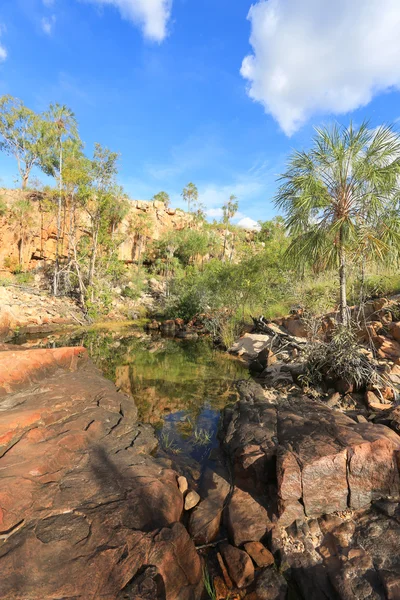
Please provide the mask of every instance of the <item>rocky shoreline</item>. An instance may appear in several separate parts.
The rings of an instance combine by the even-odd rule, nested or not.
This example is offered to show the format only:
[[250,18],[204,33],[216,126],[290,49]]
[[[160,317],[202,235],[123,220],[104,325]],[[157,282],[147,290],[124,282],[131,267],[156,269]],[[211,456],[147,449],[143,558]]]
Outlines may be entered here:
[[[155,600],[227,600],[321,600],[397,600],[400,596],[400,411],[395,402],[382,405],[379,410],[366,406],[363,413],[306,393],[297,386],[295,365],[270,361],[265,338],[246,335],[239,346],[246,349],[250,360],[265,361],[263,382],[243,381],[238,384],[240,400],[223,411],[219,431],[220,447],[195,490],[177,470],[171,459],[153,457],[158,441],[152,426],[139,423],[134,399],[116,389],[91,362],[83,348],[27,349],[2,345],[0,351],[0,597],[9,600],[37,600],[61,598]],[[211,597],[204,589],[211,585]]]

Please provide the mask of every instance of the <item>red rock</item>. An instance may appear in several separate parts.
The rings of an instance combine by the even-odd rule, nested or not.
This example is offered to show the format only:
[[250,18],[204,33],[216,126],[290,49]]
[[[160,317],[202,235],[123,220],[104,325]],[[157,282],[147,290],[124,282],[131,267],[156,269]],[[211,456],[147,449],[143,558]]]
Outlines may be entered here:
[[227,508],[227,514],[226,524],[230,538],[237,547],[246,542],[255,541],[260,541],[268,531],[272,528],[272,524],[268,516],[268,512],[253,496],[237,487],[235,488]]
[[[74,353],[52,352],[39,353],[36,363],[29,359],[28,364],[40,368],[46,364],[46,377],[26,394],[19,392],[0,399],[0,406],[8,409],[0,411],[0,435],[4,444],[0,449],[0,470],[2,478],[0,489],[0,534],[3,540],[0,560],[0,598],[14,600],[74,597],[91,598],[117,598],[129,593],[132,598],[148,598],[147,591],[152,590],[154,600],[161,586],[165,591],[165,599],[200,600],[203,588],[201,562],[193,542],[180,521],[183,510],[183,497],[177,486],[177,474],[147,455],[158,445],[152,429],[137,423],[137,410],[132,399],[120,393],[87,361],[79,361],[75,372],[53,369],[54,364],[74,365]],[[14,356],[18,364],[24,364],[32,351],[22,351]]]
[[400,345],[397,341],[391,340],[383,336],[379,335],[373,339],[375,346],[378,350],[378,354],[383,358],[388,358],[392,360],[397,360],[400,356]]
[[367,391],[365,395],[365,399],[367,406],[370,410],[377,411],[383,410],[387,409],[387,405],[383,404],[373,391]]
[[229,590],[233,588],[233,583],[229,575],[222,557],[220,552],[217,553],[217,558],[221,571],[222,572],[224,581]]
[[283,321],[283,325],[292,336],[299,337],[308,338],[308,332],[307,327],[303,320],[294,316],[289,318],[288,318]]
[[244,545],[245,550],[253,560],[258,567],[266,567],[270,566],[274,564],[274,558],[272,554],[264,545],[259,542],[249,542]]
[[388,325],[388,327],[389,331],[393,338],[398,342],[400,342],[400,323],[398,322],[393,322]]
[[3,395],[24,385],[28,385],[52,373],[59,368],[68,369],[74,371],[77,367],[79,356],[86,354],[86,350],[82,347],[76,347],[73,348],[39,349],[14,352],[0,352],[0,396]]
[[191,514],[188,529],[196,544],[207,544],[213,541],[217,538],[219,532],[222,513],[226,499],[230,490],[230,484],[225,476],[211,469],[207,469],[203,479],[201,490],[201,495],[203,499]]
[[235,584],[240,589],[246,587],[254,580],[254,567],[250,556],[245,552],[229,544],[220,544],[220,551],[228,570],[229,575]]

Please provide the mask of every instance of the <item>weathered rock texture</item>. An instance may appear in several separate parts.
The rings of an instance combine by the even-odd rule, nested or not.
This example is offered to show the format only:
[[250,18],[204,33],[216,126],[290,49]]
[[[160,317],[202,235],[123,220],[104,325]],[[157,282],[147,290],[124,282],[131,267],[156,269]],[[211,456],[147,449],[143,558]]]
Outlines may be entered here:
[[[279,392],[269,397],[254,383],[243,382],[239,385],[241,399],[235,406],[225,409],[221,436],[230,461],[235,492],[226,510],[230,542],[245,548],[257,565],[257,552],[264,547],[256,541],[261,540],[273,552],[266,564],[275,560],[299,599],[310,600],[398,600],[400,596],[400,487],[399,474],[400,438],[395,431],[399,431],[399,414],[397,408],[387,410],[377,416],[375,422],[357,422],[317,401],[301,396],[279,396]],[[274,599],[284,600],[287,596],[286,580],[273,568],[267,567],[256,573],[254,584],[248,588],[247,600]]]
[[0,287],[0,339],[6,339],[11,333],[17,330],[21,333],[43,333],[60,329],[68,324],[82,324],[85,320],[83,313],[72,299],[66,297],[55,298],[42,291],[32,289],[28,291],[13,287]]
[[225,411],[224,442],[232,461],[236,485],[252,494],[265,495],[269,484],[277,487],[278,509],[282,524],[288,525],[301,516],[315,517],[333,512],[365,507],[375,500],[399,494],[400,486],[398,463],[400,448],[400,437],[386,426],[369,423],[358,423],[343,414],[307,397],[284,397],[275,404],[254,394],[245,396],[232,408]]
[[[45,261],[52,261],[55,255],[56,245],[56,213],[45,210],[42,193],[35,192],[24,192],[20,190],[14,190],[0,189],[0,193],[3,200],[10,208],[18,200],[22,198],[29,200],[31,204],[30,224],[28,233],[24,237],[22,252],[23,268],[32,268]],[[130,220],[139,214],[145,213],[148,217],[148,227],[150,239],[158,239],[166,231],[183,229],[192,220],[191,216],[179,209],[166,208],[163,202],[148,202],[132,200],[130,211],[119,227],[118,232],[125,238],[119,249],[119,258],[129,263],[136,259],[139,248],[138,241],[130,231]],[[10,219],[10,215],[6,213],[0,220],[0,268],[6,268],[8,264],[17,264],[19,259],[19,248],[20,238],[17,224]],[[68,222],[66,222],[61,241],[62,252],[66,257],[68,253]],[[82,234],[87,226],[87,218],[83,213],[80,217],[80,228],[77,236]],[[142,241],[142,252],[144,247]]]
[[[138,598],[194,600],[200,598],[203,585],[201,563],[192,541],[180,520],[183,509],[183,497],[178,488],[176,473],[147,455],[157,444],[152,428],[137,423],[137,411],[132,398],[116,392],[112,383],[105,380],[85,357],[75,359],[82,349],[64,349],[55,351],[28,350],[17,353],[1,352],[0,357],[3,367],[11,360],[25,372],[29,371],[29,364],[46,366],[46,377],[19,391],[12,391],[0,398],[0,597],[5,600],[40,600],[54,598],[111,599]],[[11,368],[4,384],[6,391],[18,389],[22,380],[17,368]]]

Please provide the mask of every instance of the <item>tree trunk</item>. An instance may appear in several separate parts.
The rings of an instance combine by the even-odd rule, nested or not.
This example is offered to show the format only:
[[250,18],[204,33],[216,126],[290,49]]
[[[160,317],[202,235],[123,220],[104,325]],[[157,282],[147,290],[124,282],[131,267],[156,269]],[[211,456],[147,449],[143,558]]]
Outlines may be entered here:
[[21,186],[22,190],[25,190],[27,187],[29,179],[29,171],[25,171],[23,174],[22,179],[22,184]]
[[56,248],[55,263],[53,285],[53,295],[57,297],[58,289],[59,263],[59,251],[60,235],[61,225],[62,203],[62,136],[59,140],[60,146],[59,169],[59,195],[58,200],[57,223]]
[[92,251],[91,255],[89,271],[88,284],[90,286],[92,286],[94,278],[95,270],[96,257],[97,253],[98,233],[99,226],[97,224],[93,233],[93,238]]
[[343,233],[340,229],[339,249],[340,265],[339,271],[340,289],[340,320],[343,325],[347,326],[348,324],[347,302],[346,283],[346,256],[344,247],[343,242]]

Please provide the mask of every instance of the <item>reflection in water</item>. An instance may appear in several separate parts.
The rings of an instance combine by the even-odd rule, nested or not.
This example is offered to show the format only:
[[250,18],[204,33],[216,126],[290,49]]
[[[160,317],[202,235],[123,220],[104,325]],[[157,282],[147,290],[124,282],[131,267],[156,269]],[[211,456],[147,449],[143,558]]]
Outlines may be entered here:
[[[51,345],[85,345],[92,359],[108,378],[114,381],[121,390],[132,395],[138,408],[140,421],[151,424],[156,428],[160,442],[159,453],[173,458],[175,463],[188,462],[196,469],[206,464],[212,449],[217,446],[216,435],[221,409],[227,404],[236,400],[235,380],[248,377],[247,369],[236,360],[214,349],[208,338],[195,341],[167,339],[148,335],[139,330],[133,331],[96,331],[81,333],[68,338],[64,336],[54,337]],[[37,345],[50,345],[50,339],[36,340]]]

